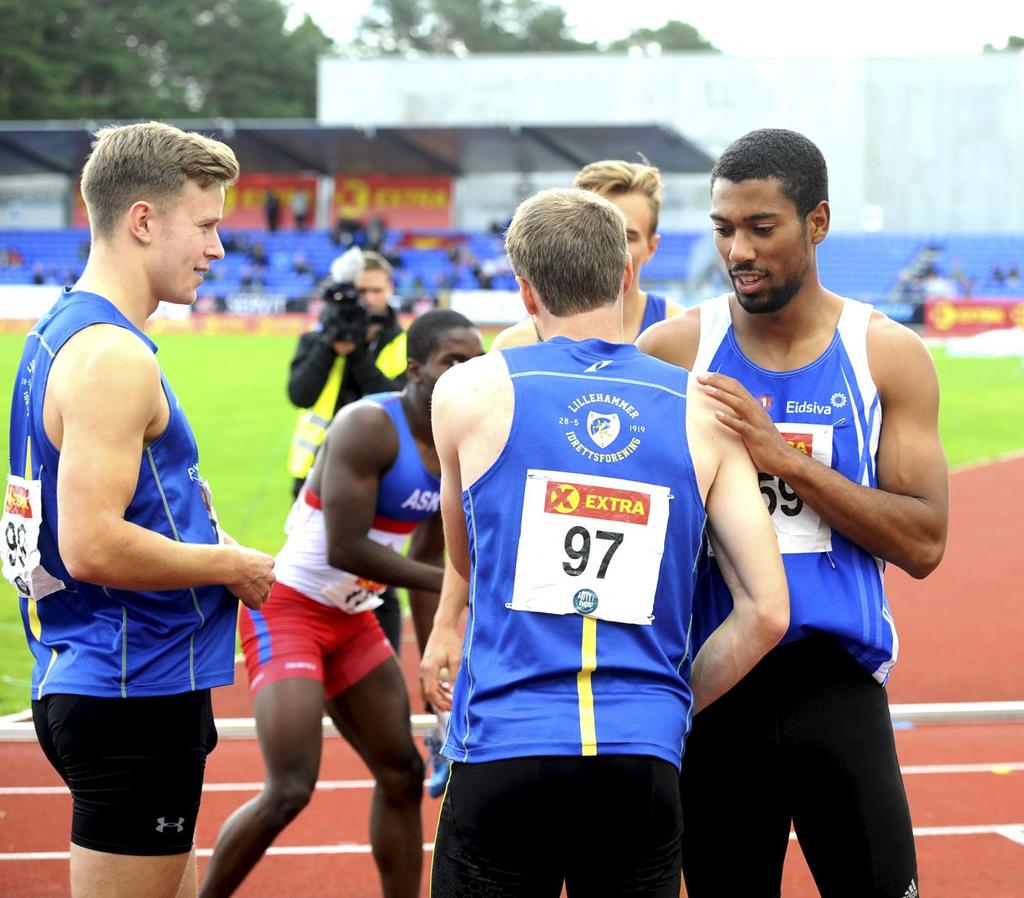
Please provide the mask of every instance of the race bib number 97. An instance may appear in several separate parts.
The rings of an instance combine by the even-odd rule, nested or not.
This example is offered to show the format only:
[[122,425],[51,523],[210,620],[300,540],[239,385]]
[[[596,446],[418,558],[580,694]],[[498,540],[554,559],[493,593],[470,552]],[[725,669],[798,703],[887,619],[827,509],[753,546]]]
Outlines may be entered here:
[[27,480],[9,473],[7,480],[3,512],[0,524],[3,534],[2,555],[2,574],[20,595],[37,600],[65,588],[65,584],[52,576],[41,566],[38,544],[42,513],[41,484],[40,480]]
[[593,475],[531,469],[527,472],[511,609],[556,614],[578,614],[621,623],[649,625],[653,619],[653,607],[665,542],[670,498],[668,487]]

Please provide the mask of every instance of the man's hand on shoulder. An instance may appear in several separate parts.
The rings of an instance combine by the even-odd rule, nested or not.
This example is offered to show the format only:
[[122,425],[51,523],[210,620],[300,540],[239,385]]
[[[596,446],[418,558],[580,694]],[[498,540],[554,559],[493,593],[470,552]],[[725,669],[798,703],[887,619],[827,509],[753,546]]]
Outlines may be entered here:
[[767,474],[785,477],[791,466],[807,458],[787,443],[760,402],[736,379],[719,373],[696,375],[696,380],[700,385],[699,389],[716,402],[715,416],[718,420],[741,438],[757,470]]

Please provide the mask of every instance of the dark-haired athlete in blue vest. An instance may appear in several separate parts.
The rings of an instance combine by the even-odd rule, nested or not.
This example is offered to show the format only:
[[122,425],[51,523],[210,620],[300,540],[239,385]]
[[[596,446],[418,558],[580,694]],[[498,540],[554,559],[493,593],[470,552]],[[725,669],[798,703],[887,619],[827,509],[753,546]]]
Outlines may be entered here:
[[[899,644],[881,578],[887,560],[922,578],[937,566],[944,550],[947,524],[947,468],[937,428],[938,392],[934,364],[918,336],[868,306],[826,291],[817,277],[816,248],[827,236],[830,220],[825,159],[809,139],[792,131],[765,129],[745,135],[727,148],[712,173],[711,214],[717,246],[735,289],[650,330],[637,343],[657,357],[692,369],[711,396],[722,403],[721,419],[742,438],[754,461],[785,564],[791,599],[791,626],[785,638],[724,700],[696,717],[683,764],[682,789],[686,821],[683,863],[689,898],[716,898],[725,892],[750,898],[778,896],[791,824],[823,898],[918,898],[919,888],[911,820],[896,753],[884,684],[896,660]],[[694,639],[704,640],[730,608],[721,577],[713,569],[696,604]]]

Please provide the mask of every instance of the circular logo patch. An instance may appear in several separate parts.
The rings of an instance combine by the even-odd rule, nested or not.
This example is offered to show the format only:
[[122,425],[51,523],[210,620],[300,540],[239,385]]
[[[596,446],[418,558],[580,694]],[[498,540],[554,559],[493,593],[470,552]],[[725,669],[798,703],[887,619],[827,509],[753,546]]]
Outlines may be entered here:
[[591,589],[581,589],[573,596],[573,604],[576,611],[581,614],[586,615],[593,613],[598,608],[598,597]]

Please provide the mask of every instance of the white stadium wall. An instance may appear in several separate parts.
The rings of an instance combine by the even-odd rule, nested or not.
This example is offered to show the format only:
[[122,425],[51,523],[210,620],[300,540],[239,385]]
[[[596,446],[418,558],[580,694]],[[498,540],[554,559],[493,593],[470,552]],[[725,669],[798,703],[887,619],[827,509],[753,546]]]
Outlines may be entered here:
[[[666,124],[714,157],[734,138],[757,127],[788,127],[805,133],[821,147],[829,162],[834,229],[844,231],[868,230],[990,232],[1024,232],[1024,54],[1013,52],[962,58],[748,60],[710,54],[668,54],[646,58],[589,54],[519,54],[409,60],[320,60],[317,116],[322,124],[356,126],[410,126]],[[504,205],[513,206],[523,187],[562,182],[570,173],[466,177],[456,196],[456,225],[484,227]],[[665,224],[673,228],[705,225],[706,182],[671,178]]]

